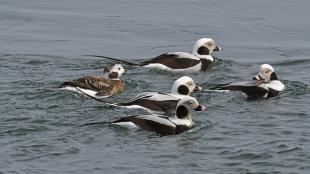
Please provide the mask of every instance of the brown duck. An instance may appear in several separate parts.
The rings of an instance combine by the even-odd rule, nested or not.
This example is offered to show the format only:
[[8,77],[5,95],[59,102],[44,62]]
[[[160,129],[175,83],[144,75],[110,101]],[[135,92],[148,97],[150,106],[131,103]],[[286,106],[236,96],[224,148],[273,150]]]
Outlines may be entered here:
[[103,77],[91,76],[87,76],[76,79],[72,81],[65,82],[58,87],[58,88],[62,89],[76,92],[85,95],[97,98],[104,98],[112,96],[117,94],[123,91],[124,85],[124,81],[119,79],[119,77],[123,74],[125,70],[121,64],[114,64],[109,66],[104,69],[105,76]]

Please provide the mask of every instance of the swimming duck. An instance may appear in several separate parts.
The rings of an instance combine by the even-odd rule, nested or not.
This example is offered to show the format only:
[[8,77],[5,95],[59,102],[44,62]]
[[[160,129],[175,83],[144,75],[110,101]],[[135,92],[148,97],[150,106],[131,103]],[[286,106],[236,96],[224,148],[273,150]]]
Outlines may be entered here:
[[123,91],[124,87],[124,81],[119,79],[122,74],[123,74],[125,70],[121,64],[114,64],[104,68],[104,77],[91,76],[87,76],[83,77],[70,81],[64,82],[57,88],[72,91],[82,94],[91,96],[95,98],[106,98],[117,94]]
[[216,90],[223,90],[236,91],[240,91],[245,94],[248,99],[267,98],[269,98],[277,96],[281,94],[282,94],[285,89],[285,85],[279,80],[272,66],[268,64],[262,64],[259,69],[259,70],[258,74],[254,77],[253,76],[253,81],[240,82],[236,83],[221,85],[211,88],[209,89]]
[[156,132],[157,134],[164,135],[172,135],[179,134],[190,129],[194,125],[192,120],[191,115],[192,110],[197,110],[201,111],[206,108],[200,105],[199,105],[196,99],[192,97],[188,96],[178,101],[177,105],[175,109],[175,116],[171,117],[160,115],[153,115],[155,114],[147,115],[131,116],[119,119],[113,122],[112,124],[123,126],[127,127],[140,128],[144,130]]
[[217,46],[212,38],[202,38],[198,40],[194,45],[192,53],[184,52],[171,52],[163,54],[149,60],[138,63],[129,62],[124,60],[103,56],[91,55],[86,55],[88,56],[99,57],[115,61],[134,66],[151,68],[156,69],[163,70],[171,72],[184,72],[182,73],[189,72],[196,72],[206,70],[208,66],[214,62],[214,59],[211,54],[215,51],[220,51],[221,48]]

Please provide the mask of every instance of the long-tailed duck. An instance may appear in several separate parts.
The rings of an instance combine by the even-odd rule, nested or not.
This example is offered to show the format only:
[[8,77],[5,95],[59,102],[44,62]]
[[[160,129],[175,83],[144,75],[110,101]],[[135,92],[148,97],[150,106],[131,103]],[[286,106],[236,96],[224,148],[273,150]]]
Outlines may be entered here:
[[222,49],[217,46],[212,38],[202,38],[196,41],[194,45],[192,53],[182,52],[171,52],[160,55],[152,59],[138,63],[129,62],[124,60],[103,56],[89,55],[86,56],[100,57],[127,64],[133,66],[145,67],[168,71],[171,72],[197,72],[202,70],[206,70],[208,66],[214,62],[214,58],[210,55],[215,51],[219,51]]
[[195,84],[192,78],[187,76],[183,76],[175,81],[172,86],[171,93],[167,94],[168,93],[154,92],[147,92],[139,94],[133,98],[126,101],[115,104],[118,106],[129,108],[141,108],[146,110],[151,113],[163,114],[170,115],[174,114],[175,110],[176,107],[179,100],[190,95],[193,91],[200,91],[201,87]]
[[244,93],[248,99],[269,98],[274,97],[279,95],[285,90],[285,86],[278,78],[272,66],[268,64],[262,64],[260,67],[259,73],[254,78],[253,76],[253,81],[240,82],[236,83],[221,85],[209,89],[216,90],[225,90],[236,91],[240,91]]
[[196,99],[188,96],[180,100],[177,105],[174,117],[169,117],[161,115],[149,115],[131,116],[123,118],[113,122],[112,124],[114,124],[129,127],[135,127],[140,128],[144,130],[151,131],[155,132],[161,135],[172,135],[179,134],[189,129],[193,126],[193,122],[191,116],[191,110],[197,110],[201,111],[205,109],[203,106],[199,105]]
[[118,78],[124,73],[125,70],[121,64],[115,64],[109,66],[104,69],[105,76],[103,77],[91,76],[87,76],[71,81],[65,82],[58,87],[58,88],[75,92],[96,98],[104,98],[112,96],[123,91],[124,86],[124,82]]

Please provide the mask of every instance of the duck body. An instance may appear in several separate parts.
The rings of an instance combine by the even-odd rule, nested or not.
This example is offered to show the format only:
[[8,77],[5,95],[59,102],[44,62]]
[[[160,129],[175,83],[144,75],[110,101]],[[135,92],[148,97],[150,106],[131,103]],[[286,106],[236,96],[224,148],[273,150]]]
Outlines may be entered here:
[[200,58],[192,54],[184,52],[173,52],[169,53],[163,54],[157,57],[147,61],[141,63],[141,66],[148,68],[158,69],[173,72],[197,72],[201,70],[201,66],[202,64]]
[[119,78],[124,72],[125,71],[121,64],[115,64],[109,66],[104,69],[105,77],[91,76],[86,76],[70,81],[64,82],[57,88],[61,89],[76,92],[83,95],[89,96],[95,98],[105,98],[118,94],[124,90],[124,85],[125,85],[124,81],[119,79]]
[[212,38],[201,38],[195,42],[192,53],[184,52],[170,52],[162,54],[151,59],[139,63],[135,63],[120,59],[111,57],[92,55],[87,56],[98,57],[114,61],[124,63],[131,66],[140,67],[144,67],[153,69],[162,70],[174,73],[191,73],[206,70],[214,61],[214,60],[211,54],[215,51],[219,51],[222,49],[217,46]]
[[197,84],[196,85],[192,78],[187,76],[184,76],[179,78],[173,83],[172,88],[170,93],[156,92],[147,92],[141,93],[132,98],[122,102],[116,103],[115,105],[122,107],[131,108],[135,109],[136,108],[140,108],[145,110],[150,113],[160,114],[167,115],[173,115],[175,111],[175,109],[179,100],[189,96],[192,92],[201,90],[201,86],[200,88]]
[[193,122],[191,116],[192,109],[193,110],[201,111],[206,109],[204,106],[200,105],[195,98],[188,96],[178,101],[177,105],[175,109],[175,113],[174,117],[170,117],[162,115],[154,114],[145,115],[131,116],[124,117],[117,120],[111,123],[113,124],[126,127],[135,128],[139,128],[143,130],[154,132],[161,135],[174,135],[179,134],[193,127]]
[[183,123],[184,124],[178,123],[175,119],[165,116],[160,115],[156,115],[152,114],[154,115],[149,115],[133,116],[122,118],[112,123],[118,125],[122,126],[131,127],[137,126],[135,127],[138,128],[148,131],[156,132],[157,134],[164,135],[174,135],[179,134],[191,128],[193,124],[191,120],[188,121]]
[[104,98],[115,95],[123,91],[124,87],[124,82],[121,80],[111,79],[102,77],[90,76],[84,76],[86,77],[79,78],[71,81],[65,82],[61,85],[58,87],[67,90],[76,92],[81,94],[85,93],[87,94],[95,97]]
[[264,99],[275,97],[281,94],[282,94],[285,89],[285,85],[279,80],[272,66],[267,64],[262,64],[260,67],[259,73],[253,79],[253,81],[248,81],[235,83],[220,85],[217,86],[209,89],[214,90],[224,90],[235,91],[239,91],[245,94],[248,99],[253,99],[266,98]]
[[174,113],[176,105],[180,99],[175,96],[168,94],[157,92],[146,92],[138,95],[133,98],[126,101],[115,104],[118,106],[130,108],[140,108],[145,110],[148,112],[158,114],[165,114],[170,115]]
[[249,81],[234,83],[230,84],[222,85],[215,87],[211,88],[211,90],[222,90],[235,91],[239,91],[245,94],[246,98],[249,99],[269,98],[271,98],[279,95],[285,90],[285,86],[280,81],[276,80],[277,81],[272,81],[268,83],[263,83],[258,85],[254,82],[256,81]]

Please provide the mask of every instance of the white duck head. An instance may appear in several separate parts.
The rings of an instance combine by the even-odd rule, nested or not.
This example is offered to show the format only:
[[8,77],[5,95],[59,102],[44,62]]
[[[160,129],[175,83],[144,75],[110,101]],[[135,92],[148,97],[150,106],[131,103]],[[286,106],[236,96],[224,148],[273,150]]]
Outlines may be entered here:
[[184,76],[176,80],[173,84],[171,91],[172,94],[186,95],[190,95],[192,92],[196,91],[200,91],[202,88],[196,84],[195,83],[191,77],[187,76]]

